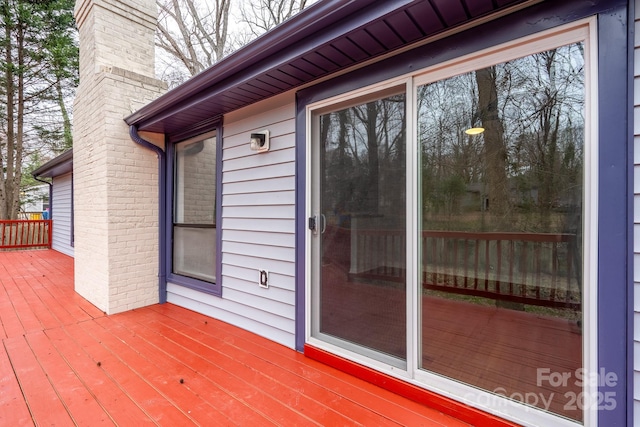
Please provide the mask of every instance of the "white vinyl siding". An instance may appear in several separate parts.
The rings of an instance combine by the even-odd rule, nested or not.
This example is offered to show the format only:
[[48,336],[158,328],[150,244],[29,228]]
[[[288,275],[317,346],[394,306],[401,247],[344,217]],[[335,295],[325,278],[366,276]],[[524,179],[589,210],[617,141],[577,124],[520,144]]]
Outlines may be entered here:
[[[295,346],[295,116],[295,92],[289,92],[234,112],[224,117],[222,156],[222,214],[222,222],[219,228],[222,240],[221,260],[222,264],[222,298],[210,295],[177,285],[168,284],[167,300],[171,302],[230,323],[292,348]],[[270,130],[270,151],[263,153],[252,151],[249,146],[250,133],[265,130]],[[268,289],[258,287],[259,270],[269,271]]]
[[633,247],[634,253],[634,332],[634,388],[634,425],[640,425],[640,0],[635,0],[635,20],[634,83],[634,243]]
[[70,173],[64,175],[58,176],[53,179],[52,194],[52,215],[53,223],[52,248],[70,256],[74,256],[74,249],[71,244],[72,240],[72,211],[73,207],[72,190],[72,174]]

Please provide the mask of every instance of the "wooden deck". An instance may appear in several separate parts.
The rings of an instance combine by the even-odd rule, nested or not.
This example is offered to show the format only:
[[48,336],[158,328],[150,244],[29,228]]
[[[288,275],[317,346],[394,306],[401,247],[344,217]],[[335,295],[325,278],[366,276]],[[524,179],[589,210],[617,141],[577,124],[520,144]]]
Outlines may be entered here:
[[3,344],[0,353],[0,425],[78,425],[85,426],[114,425],[131,426],[145,425],[264,426],[268,425],[467,426],[463,422],[312,360],[297,352],[245,331],[170,304],[157,305],[108,317],[73,291],[73,259],[52,250],[35,251],[0,252],[0,334]]

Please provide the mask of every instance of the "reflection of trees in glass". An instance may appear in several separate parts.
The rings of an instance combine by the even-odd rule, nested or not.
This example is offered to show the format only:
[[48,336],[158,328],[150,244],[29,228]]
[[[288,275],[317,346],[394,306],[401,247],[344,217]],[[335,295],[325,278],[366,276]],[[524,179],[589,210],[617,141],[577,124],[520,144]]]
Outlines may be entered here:
[[[499,230],[515,229],[552,232],[575,228],[576,224],[566,224],[581,209],[582,189],[582,149],[584,137],[584,60],[581,43],[540,53],[422,86],[418,89],[419,141],[421,147],[423,215],[436,228],[440,215],[460,214],[459,226]],[[463,132],[470,127],[484,127],[484,133],[477,135],[468,135]],[[464,182],[464,190],[452,191],[452,182]]]
[[404,216],[405,194],[405,99],[404,95],[396,95],[355,106],[321,116],[320,121],[321,152],[324,163],[322,202],[325,209],[339,215],[363,214],[392,216],[400,211]]
[[504,136],[504,128],[499,109],[499,98],[496,66],[475,71],[475,77],[478,90],[478,109],[477,114],[481,127],[485,130],[482,135],[484,139],[484,157],[488,198],[492,214],[500,221],[509,211],[509,190],[508,186],[506,164],[508,160]]
[[478,161],[483,152],[483,145],[481,139],[463,133],[475,119],[473,114],[477,109],[477,89],[472,75],[463,75],[447,80],[447,85],[440,82],[423,86],[418,89],[418,107],[420,124],[418,138],[420,142],[422,170],[422,194],[425,213],[444,214],[460,213],[465,208],[463,200],[469,184],[481,182],[483,171],[482,162]]
[[[534,55],[528,58],[530,64],[525,75],[519,76],[522,96],[514,96],[511,105],[515,118],[514,123],[520,126],[520,144],[519,149],[523,150],[524,159],[521,176],[526,185],[537,188],[537,203],[535,207],[538,215],[539,229],[546,230],[553,226],[553,212],[559,209],[577,209],[582,195],[581,190],[582,149],[584,134],[583,130],[584,122],[583,111],[584,105],[582,51],[580,46],[569,46]],[[515,68],[515,72],[523,72],[522,68]]]

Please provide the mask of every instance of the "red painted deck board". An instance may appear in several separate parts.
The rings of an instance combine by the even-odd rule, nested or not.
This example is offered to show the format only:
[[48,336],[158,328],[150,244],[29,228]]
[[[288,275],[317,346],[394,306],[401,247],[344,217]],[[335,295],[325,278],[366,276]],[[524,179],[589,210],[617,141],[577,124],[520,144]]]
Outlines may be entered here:
[[[159,312],[170,318],[190,325],[201,334],[210,338],[198,338],[203,342],[223,343],[226,348],[235,346],[240,349],[249,349],[250,353],[272,365],[277,366],[284,371],[284,375],[300,378],[310,384],[324,389],[331,393],[353,402],[380,416],[391,419],[401,425],[419,425],[424,422],[424,406],[366,382],[359,382],[358,387],[353,387],[354,377],[323,364],[315,362],[301,354],[296,354],[293,358],[289,356],[280,344],[268,340],[258,339],[252,333],[236,328],[225,328],[223,323],[198,314],[173,310],[168,305],[156,305],[145,309]],[[451,417],[435,411],[429,414],[431,425],[452,425]],[[197,322],[192,321],[195,315]],[[197,336],[193,331],[190,335]]]
[[20,335],[24,333],[24,330],[17,314],[15,308],[6,291],[10,278],[6,278],[4,279],[0,278],[0,323],[2,324],[3,338],[11,337]]
[[38,361],[42,368],[47,374],[50,381],[61,401],[72,416],[74,422],[79,425],[104,426],[114,425],[112,420],[95,399],[77,374],[66,362],[60,353],[56,350],[47,336],[42,331],[25,336],[27,341],[33,352],[37,355]]
[[[189,385],[194,378],[202,376],[213,385],[223,390],[234,398],[249,406],[273,422],[280,425],[290,423],[297,425],[309,425],[313,424],[312,420],[304,414],[311,409],[304,406],[304,401],[290,407],[282,400],[287,398],[268,389],[268,383],[257,378],[252,382],[247,382],[235,375],[235,371],[225,369],[219,365],[220,359],[211,356],[209,361],[196,353],[201,347],[189,349],[163,336],[170,330],[165,328],[153,331],[132,322],[126,322],[126,326],[130,328],[135,334],[157,348],[170,354],[183,366],[188,369],[180,376]],[[124,316],[117,316],[119,320]]]
[[[8,300],[10,301],[15,311],[15,313],[21,326],[22,330],[18,329],[16,335],[31,331],[36,331],[42,329],[39,321],[25,299],[20,290],[19,283],[14,279],[12,284],[10,281],[5,288]],[[15,336],[8,334],[8,337]]]
[[15,426],[29,425],[32,424],[32,418],[25,401],[22,396],[22,393],[7,353],[3,345],[2,351],[0,351],[0,425]]
[[26,401],[30,411],[40,425],[72,425],[72,419],[48,379],[48,373],[43,370],[38,361],[38,356],[33,353],[24,337],[15,337],[4,340],[4,347],[8,355]]
[[[190,357],[195,370],[198,365],[207,364],[206,360],[214,361],[216,368],[228,374],[233,382],[242,381],[250,387],[257,385],[267,404],[266,410],[270,413],[274,412],[273,396],[277,396],[276,405],[283,405],[287,408],[296,407],[298,412],[313,421],[323,425],[348,425],[360,422],[366,425],[373,422],[379,425],[396,425],[378,417],[374,417],[370,410],[365,410],[343,399],[339,395],[327,393],[314,393],[313,384],[300,380],[284,371],[278,366],[264,361],[254,356],[249,352],[225,344],[221,346],[219,340],[213,340],[184,324],[166,319],[159,320],[157,315],[150,313],[144,317],[135,312],[135,321],[144,323],[132,326],[138,333],[143,332],[143,325],[147,325],[165,338],[200,356]],[[220,376],[214,374],[209,378],[213,381],[219,381]],[[206,361],[198,360],[200,357]]]
[[40,326],[35,329],[38,330],[47,329],[60,326],[60,323],[54,314],[50,310],[48,306],[46,310],[41,308],[45,306],[39,296],[36,294],[35,289],[41,288],[43,286],[37,282],[34,286],[32,281],[28,281],[24,278],[16,279],[16,280],[16,285],[20,290],[28,306],[38,321]]
[[[194,372],[183,366],[172,358],[156,350],[142,339],[109,319],[102,319],[97,326],[103,330],[96,329],[90,325],[81,325],[83,329],[87,330],[91,329],[94,336],[106,346],[139,376],[144,379],[164,396],[166,400],[197,423],[207,426],[216,421],[224,420],[226,416],[222,411],[218,411],[216,407],[218,400],[224,402],[228,400],[229,396],[212,387],[207,387],[200,377],[193,377]],[[185,378],[193,378],[186,384],[179,381]],[[110,364],[109,360],[105,360],[105,369],[109,369]],[[133,395],[132,391],[128,392]]]
[[156,305],[108,317],[73,291],[73,259],[51,250],[0,252],[0,335],[3,345],[0,349],[0,425],[150,425],[171,426],[202,425],[256,426],[281,425],[354,425],[469,426],[459,420],[308,358],[288,348],[227,324],[170,304]]
[[46,332],[52,343],[67,361],[71,367],[83,381],[86,388],[114,421],[118,425],[153,425],[153,422],[137,403],[133,400],[89,357],[83,348],[68,335],[66,330],[60,329],[54,329]]
[[[154,387],[148,376],[142,374],[123,361],[121,354],[116,354],[111,350],[109,345],[110,341],[118,341],[118,339],[105,332],[104,329],[92,322],[85,322],[67,328],[69,335],[84,349],[87,354],[96,364],[100,363],[100,368],[129,398],[135,402],[153,419],[162,425],[172,426],[189,424],[193,421],[188,415],[175,405],[175,399],[169,394],[164,394],[161,387]],[[124,346],[124,351],[133,351],[127,344],[120,340],[119,342]],[[166,388],[173,388],[166,384]]]
[[[302,357],[302,363],[288,357],[279,357],[283,347],[273,343],[278,351],[271,351],[264,347],[260,347],[260,343],[229,334],[224,328],[220,328],[215,320],[208,319],[206,324],[202,321],[192,327],[168,317],[155,320],[171,326],[177,330],[184,330],[190,336],[195,338],[210,348],[217,348],[219,352],[261,372],[267,372],[273,379],[300,391],[309,398],[321,402],[330,402],[330,407],[334,410],[347,414],[352,421],[368,425],[374,422],[380,424],[387,421],[385,416],[376,411],[386,402],[377,395],[366,396],[377,400],[374,405],[364,406],[348,396],[344,396],[332,389],[326,382],[334,379],[329,376],[323,377],[321,372],[312,368],[308,363],[308,359]],[[388,411],[394,415],[411,415],[406,407],[399,411],[396,406],[394,411]],[[318,384],[313,380],[319,379]]]

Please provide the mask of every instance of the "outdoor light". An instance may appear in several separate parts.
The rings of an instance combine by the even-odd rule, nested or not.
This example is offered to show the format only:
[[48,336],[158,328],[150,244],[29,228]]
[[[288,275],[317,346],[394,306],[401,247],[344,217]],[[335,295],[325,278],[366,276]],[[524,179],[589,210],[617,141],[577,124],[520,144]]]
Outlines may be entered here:
[[480,127],[474,127],[466,130],[465,131],[466,134],[471,135],[477,135],[482,133],[486,130],[484,128]]
[[270,146],[269,141],[269,133],[268,129],[263,131],[254,133],[251,133],[250,138],[250,149],[259,152],[264,152],[269,151]]

